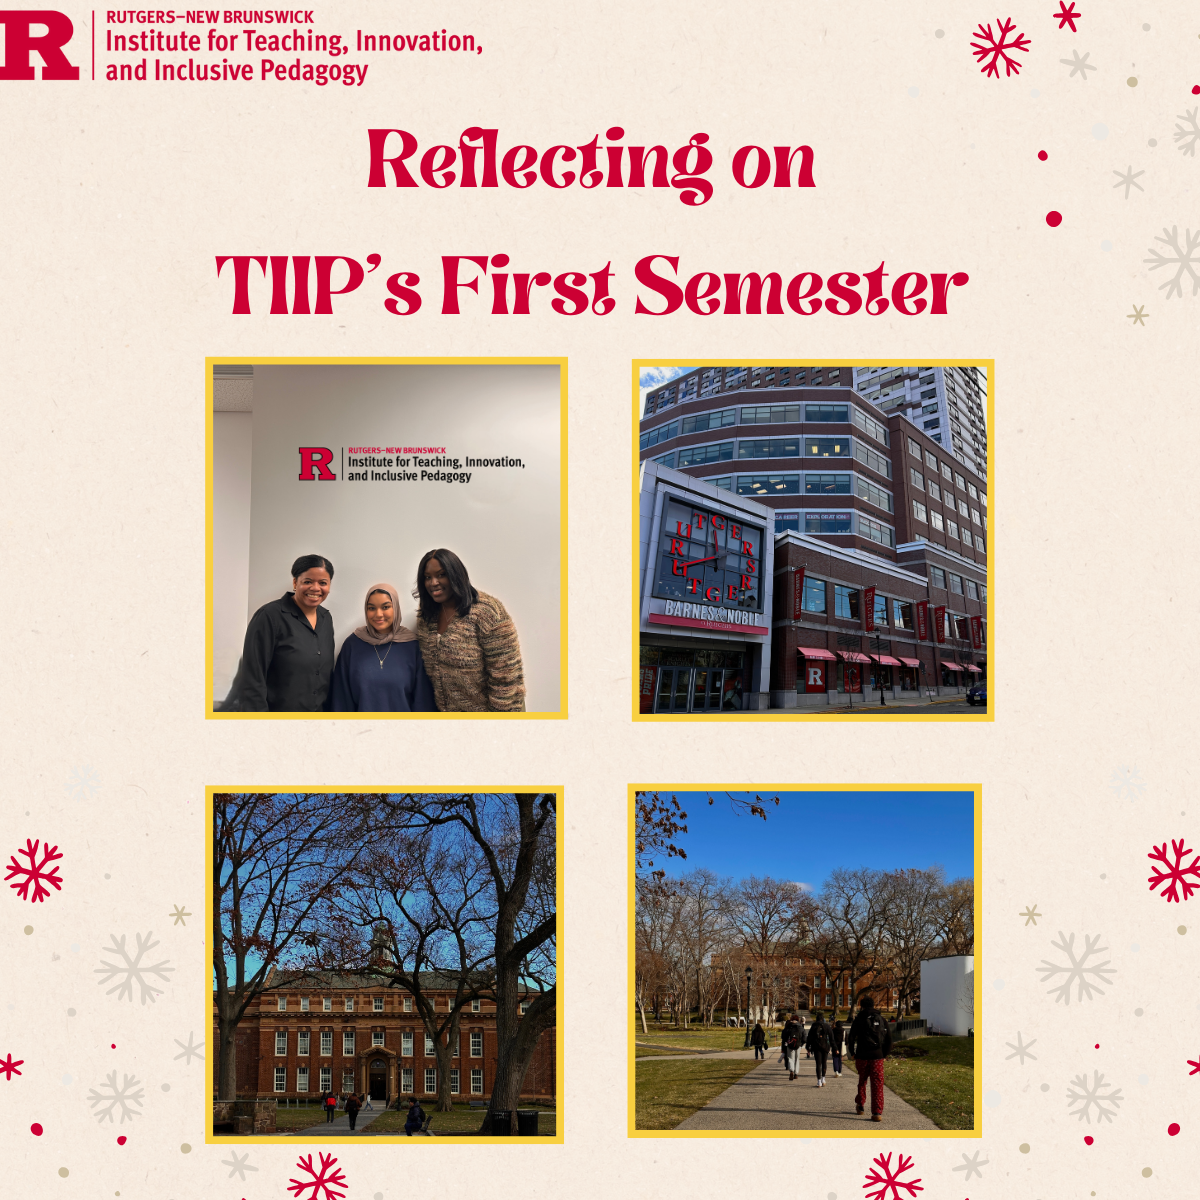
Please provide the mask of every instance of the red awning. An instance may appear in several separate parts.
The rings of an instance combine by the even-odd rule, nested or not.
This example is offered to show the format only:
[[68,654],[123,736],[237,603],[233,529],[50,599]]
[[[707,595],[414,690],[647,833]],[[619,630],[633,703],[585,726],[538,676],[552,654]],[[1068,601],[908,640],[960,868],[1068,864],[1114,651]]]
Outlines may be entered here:
[[869,656],[880,665],[902,665],[899,659],[885,654]]
[[982,673],[981,668],[971,664],[967,664],[965,668],[967,671],[975,673]]
[[957,672],[964,670],[960,665],[953,663],[943,661],[941,665],[944,669]]
[[806,658],[813,659],[835,661],[835,655],[827,650],[802,646],[797,647],[798,653]]
[[868,656],[852,651],[839,651],[838,653],[845,662],[861,663],[866,664],[870,662]]
[[920,660],[906,657],[900,656],[900,662],[904,665],[909,667],[918,668],[920,667]]

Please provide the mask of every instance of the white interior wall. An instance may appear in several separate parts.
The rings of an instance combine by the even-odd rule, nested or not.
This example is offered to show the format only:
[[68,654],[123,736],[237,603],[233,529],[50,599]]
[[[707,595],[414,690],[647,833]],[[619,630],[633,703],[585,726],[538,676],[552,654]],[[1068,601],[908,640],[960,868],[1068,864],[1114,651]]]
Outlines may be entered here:
[[226,696],[232,684],[241,654],[248,614],[252,431],[252,415],[248,412],[217,411],[213,413],[213,593],[212,601],[213,637],[213,695],[218,701]]

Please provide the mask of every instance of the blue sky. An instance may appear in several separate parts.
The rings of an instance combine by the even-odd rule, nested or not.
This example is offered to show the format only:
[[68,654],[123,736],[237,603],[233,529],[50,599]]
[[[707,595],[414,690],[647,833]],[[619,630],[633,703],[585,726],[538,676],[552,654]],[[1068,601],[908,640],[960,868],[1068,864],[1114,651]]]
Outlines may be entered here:
[[[701,866],[735,880],[755,873],[818,887],[834,867],[868,867],[885,870],[942,865],[948,878],[973,876],[974,795],[968,791],[908,791],[758,792],[765,799],[780,795],[780,805],[766,804],[767,820],[733,813],[728,792],[673,792],[688,813],[688,833],[676,839],[688,856],[686,861],[661,859],[672,876]],[[732,793],[752,800],[755,793]]]

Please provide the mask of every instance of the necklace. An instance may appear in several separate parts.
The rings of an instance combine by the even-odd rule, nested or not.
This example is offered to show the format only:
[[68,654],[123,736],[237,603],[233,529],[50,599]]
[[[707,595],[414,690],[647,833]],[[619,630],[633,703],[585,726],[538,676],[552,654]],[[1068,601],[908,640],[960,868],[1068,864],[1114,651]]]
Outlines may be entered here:
[[385,661],[389,654],[394,642],[389,642],[387,651],[382,658],[379,657],[378,648],[377,646],[373,647],[375,651],[380,668],[382,671]]

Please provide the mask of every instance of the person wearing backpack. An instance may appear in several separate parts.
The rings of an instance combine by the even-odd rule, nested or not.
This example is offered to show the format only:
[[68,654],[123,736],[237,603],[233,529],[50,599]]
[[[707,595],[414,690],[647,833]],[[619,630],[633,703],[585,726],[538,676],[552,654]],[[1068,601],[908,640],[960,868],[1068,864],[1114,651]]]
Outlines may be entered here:
[[789,1072],[789,1080],[793,1080],[797,1077],[798,1053],[801,1044],[802,1026],[798,1025],[792,1018],[793,1014],[789,1013],[781,1035],[781,1046],[785,1064]]
[[876,1012],[873,999],[869,996],[862,996],[859,1001],[860,1009],[851,1026],[847,1040],[848,1051],[854,1058],[859,1077],[856,1095],[856,1113],[863,1114],[868,1080],[870,1084],[872,1122],[881,1122],[884,1104],[884,1060],[891,1049],[892,1041],[888,1026]]
[[837,1019],[833,1024],[831,1031],[831,1038],[834,1073],[835,1077],[841,1077],[842,1061],[842,1055],[845,1033],[841,1020]]
[[751,1034],[750,1040],[751,1044],[754,1048],[754,1055],[755,1061],[765,1058],[765,1034],[760,1022],[756,1022],[755,1026]]
[[404,1129],[406,1136],[412,1137],[414,1133],[419,1133],[426,1118],[418,1100],[414,1097],[409,1103],[410,1105],[407,1115]]
[[326,1115],[326,1123],[330,1123],[334,1121],[336,1117],[337,1098],[335,1094],[331,1092],[325,1097],[324,1104]]
[[357,1094],[351,1093],[347,1098],[345,1104],[345,1110],[349,1119],[349,1127],[351,1131],[355,1131],[357,1116],[362,1106]]
[[825,1086],[825,1079],[828,1054],[832,1043],[830,1027],[826,1023],[822,1014],[818,1013],[810,1027],[806,1043],[806,1049],[812,1054],[816,1061],[817,1088]]

